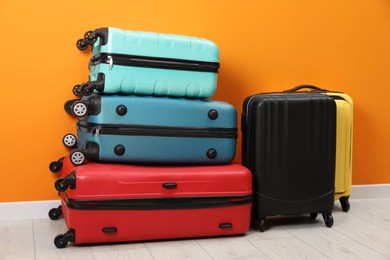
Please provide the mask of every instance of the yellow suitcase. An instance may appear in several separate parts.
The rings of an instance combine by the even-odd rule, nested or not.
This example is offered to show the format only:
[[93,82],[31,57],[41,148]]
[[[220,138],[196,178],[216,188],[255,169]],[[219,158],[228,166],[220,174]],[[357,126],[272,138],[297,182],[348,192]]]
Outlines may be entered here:
[[333,97],[336,103],[337,111],[336,136],[336,155],[335,178],[335,200],[339,200],[343,211],[348,212],[350,208],[349,197],[351,195],[352,187],[352,150],[353,128],[353,102],[350,96],[343,93],[330,91],[310,85],[300,85],[284,92],[294,92],[298,90],[307,88],[314,92],[321,92]]
[[348,212],[350,208],[350,205],[348,200],[352,189],[352,150],[353,128],[353,102],[350,96],[346,94],[337,92],[327,92],[326,94],[334,98],[336,103],[337,108],[336,141],[336,161],[335,184],[335,200],[339,199],[343,211]]

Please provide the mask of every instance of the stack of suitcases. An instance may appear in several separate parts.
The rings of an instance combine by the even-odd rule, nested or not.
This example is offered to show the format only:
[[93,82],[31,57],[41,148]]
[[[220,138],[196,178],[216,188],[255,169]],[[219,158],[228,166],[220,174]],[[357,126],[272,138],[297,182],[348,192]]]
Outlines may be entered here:
[[55,185],[61,199],[61,206],[50,210],[49,217],[54,220],[63,215],[69,230],[53,239],[57,248],[63,248],[70,242],[77,244],[127,241],[242,234],[249,229],[252,198],[252,177],[250,171],[242,165],[232,162],[235,156],[237,132],[237,113],[235,108],[228,103],[208,100],[215,92],[219,65],[219,52],[217,46],[210,41],[193,37],[124,30],[113,28],[103,28],[88,32],[76,44],[82,51],[92,45],[92,56],[89,62],[90,75],[88,82],[74,86],[73,93],[80,98],[65,102],[65,111],[77,117],[77,135],[68,134],[63,137],[63,144],[72,149],[69,155],[50,164],[50,171],[62,173]]
[[325,90],[311,85],[301,85],[287,91],[252,95],[244,99],[241,118],[242,142],[242,165],[234,162],[237,134],[237,111],[229,103],[207,100],[215,93],[219,63],[219,52],[217,46],[208,40],[191,37],[124,30],[113,28],[103,28],[88,32],[76,44],[81,51],[92,45],[92,56],[89,62],[89,81],[74,87],[72,92],[80,98],[67,101],[64,106],[66,112],[77,117],[77,135],[65,134],[63,144],[71,149],[69,155],[51,163],[50,170],[61,175],[54,185],[61,199],[61,206],[49,210],[49,217],[56,221],[62,214],[69,230],[54,239],[55,246],[63,248],[70,242],[77,244],[231,235],[247,233],[252,221],[262,232],[267,228],[266,221],[271,216],[306,214],[313,220],[321,213],[327,228],[333,225],[332,212],[335,200],[340,200],[342,210],[347,212],[350,207],[348,199],[351,193],[352,163],[353,102],[349,96],[343,93]]

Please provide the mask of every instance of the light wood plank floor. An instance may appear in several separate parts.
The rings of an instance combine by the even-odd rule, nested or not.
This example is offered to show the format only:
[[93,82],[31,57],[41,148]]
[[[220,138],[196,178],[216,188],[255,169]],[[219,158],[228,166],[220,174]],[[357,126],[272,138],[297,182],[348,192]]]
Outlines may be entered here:
[[378,199],[374,200],[351,200],[351,210],[347,213],[342,212],[338,201],[333,212],[334,224],[332,228],[326,228],[320,215],[314,222],[306,216],[280,217],[270,219],[268,229],[263,233],[251,229],[245,236],[162,241],[86,246],[74,246],[70,244],[64,249],[58,249],[53,245],[53,240],[56,235],[66,231],[64,220],[52,221],[48,219],[34,219],[7,221],[0,221],[0,259],[46,259],[51,260],[56,259],[135,259],[139,260],[148,259],[219,259],[223,260],[232,259],[340,259],[390,259],[390,199]]

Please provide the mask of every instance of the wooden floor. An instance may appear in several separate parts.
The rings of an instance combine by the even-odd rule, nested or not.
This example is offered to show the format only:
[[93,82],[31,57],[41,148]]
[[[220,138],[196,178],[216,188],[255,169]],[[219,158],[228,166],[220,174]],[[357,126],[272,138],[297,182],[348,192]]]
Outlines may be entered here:
[[167,241],[87,246],[74,246],[70,244],[64,249],[58,249],[53,245],[53,240],[56,235],[66,231],[64,220],[52,221],[48,219],[35,219],[4,221],[0,221],[0,259],[46,259],[50,260],[57,259],[153,259],[219,259],[223,260],[232,259],[339,259],[390,259],[390,199],[378,199],[374,200],[351,200],[351,211],[347,213],[342,212],[337,201],[333,214],[335,222],[332,228],[326,228],[320,215],[314,222],[307,216],[300,216],[287,218],[283,217],[270,220],[268,229],[263,234],[255,230],[251,230],[244,236]]

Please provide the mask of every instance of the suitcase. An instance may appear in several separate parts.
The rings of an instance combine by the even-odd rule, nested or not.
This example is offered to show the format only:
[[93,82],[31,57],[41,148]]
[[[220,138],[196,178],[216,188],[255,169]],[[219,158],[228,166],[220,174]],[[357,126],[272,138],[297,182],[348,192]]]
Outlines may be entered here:
[[335,185],[335,199],[339,200],[343,211],[348,212],[350,208],[349,197],[352,191],[352,150],[353,128],[353,101],[351,97],[344,93],[326,90],[312,85],[299,85],[290,91],[294,91],[307,88],[314,92],[327,94],[335,100],[337,109],[336,138],[336,162]]
[[335,199],[339,200],[343,211],[348,212],[350,208],[349,198],[352,191],[352,154],[353,132],[353,102],[351,97],[346,94],[337,92],[328,92],[326,94],[334,98],[337,106],[337,113],[336,156],[336,167],[335,190]]
[[242,163],[253,173],[253,185],[254,195],[252,217],[262,233],[265,229],[266,218],[270,216],[309,213],[311,218],[316,218],[319,212],[323,215],[326,226],[331,227],[333,223],[332,211],[334,203],[336,128],[336,104],[332,97],[319,93],[268,93],[250,96],[246,98],[243,104],[242,123],[243,142],[242,147]]
[[[153,164],[227,164],[234,159],[236,149],[237,127],[237,113],[235,108],[226,102],[194,99],[142,96],[99,95],[95,94],[89,96],[85,96],[79,101],[74,101],[71,108],[77,116],[82,116],[77,125],[78,147],[70,152],[71,161],[76,165],[84,164],[86,160],[107,162]],[[75,135],[69,134],[63,138],[65,146],[74,147],[76,140]]]
[[92,56],[89,63],[90,74],[89,81],[74,87],[73,92],[78,96],[91,93],[94,89],[100,93],[115,93],[195,98],[207,98],[212,96],[216,89],[217,74],[219,67],[219,51],[217,46],[209,40],[186,36],[126,30],[115,28],[101,28],[86,33],[84,39],[77,40],[77,47],[82,50],[92,44]]
[[[250,217],[252,194],[252,179],[250,171],[243,166],[235,163],[221,166],[199,166],[195,167],[187,166],[166,167],[92,163],[74,168],[68,158],[64,158],[62,163],[61,176],[55,183],[55,187],[59,192],[61,199],[61,206],[58,214],[53,219],[58,219],[60,214],[64,216],[68,231],[57,236],[53,241],[58,248],[66,247],[68,241],[76,244],[135,241],[214,236],[221,236],[246,233],[250,226]],[[57,208],[50,211],[58,211]]]

